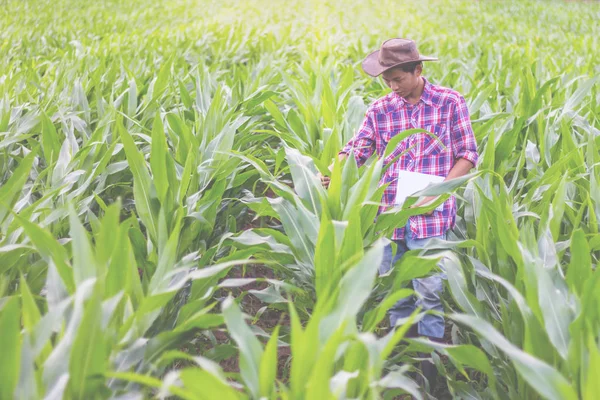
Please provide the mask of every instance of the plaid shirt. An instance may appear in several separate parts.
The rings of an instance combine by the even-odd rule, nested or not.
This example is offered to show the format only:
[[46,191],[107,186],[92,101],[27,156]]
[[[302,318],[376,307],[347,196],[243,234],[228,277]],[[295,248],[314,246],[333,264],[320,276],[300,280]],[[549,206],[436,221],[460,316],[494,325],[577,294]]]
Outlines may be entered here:
[[[436,135],[439,141],[424,133],[414,134],[404,139],[398,146],[384,161],[384,165],[388,164],[402,152],[407,151],[389,167],[381,178],[380,185],[390,183],[384,192],[379,213],[393,205],[397,188],[398,170],[418,172],[446,177],[458,159],[463,158],[476,165],[478,160],[477,146],[471,125],[469,113],[464,97],[454,90],[431,84],[427,79],[423,78],[425,83],[423,92],[417,105],[412,105],[393,92],[377,100],[368,108],[364,122],[358,132],[343,149],[340,154],[352,153],[360,167],[376,150],[378,158],[383,156],[387,144],[393,136],[402,131],[415,128],[422,128]],[[419,239],[442,235],[455,226],[456,206],[455,196],[451,196],[443,205],[443,211],[434,211],[431,216],[419,215],[410,217],[409,222],[413,237]],[[404,239],[404,227],[395,229],[392,240]]]

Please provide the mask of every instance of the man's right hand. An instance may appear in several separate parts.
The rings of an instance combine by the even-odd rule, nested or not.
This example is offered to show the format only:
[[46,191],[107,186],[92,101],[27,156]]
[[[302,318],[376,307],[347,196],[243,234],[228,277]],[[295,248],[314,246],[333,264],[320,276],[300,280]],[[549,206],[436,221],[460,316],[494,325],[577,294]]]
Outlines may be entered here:
[[322,175],[319,171],[317,175],[317,176],[319,179],[324,188],[326,188],[327,189],[330,183],[330,177]]
[[[317,175],[317,176],[320,180],[322,185],[327,189],[330,183],[330,177],[322,175],[319,171]],[[342,161],[347,158],[347,155],[343,154],[339,154],[341,155],[338,155],[338,161]],[[333,172],[334,165],[333,161],[328,167],[329,171]]]

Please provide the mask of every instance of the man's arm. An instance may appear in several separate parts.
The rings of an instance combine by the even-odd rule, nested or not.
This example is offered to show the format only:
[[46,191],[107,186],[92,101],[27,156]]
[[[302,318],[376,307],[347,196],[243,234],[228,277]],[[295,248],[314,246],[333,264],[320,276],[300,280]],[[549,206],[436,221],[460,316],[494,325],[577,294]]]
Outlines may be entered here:
[[476,166],[478,161],[479,156],[477,150],[477,145],[470,119],[468,107],[463,96],[460,96],[457,104],[453,113],[451,132],[451,144],[454,157],[456,160],[463,159],[470,161],[473,166]]
[[469,172],[474,166],[471,161],[464,158],[461,158],[456,162],[447,176],[444,181],[460,177],[465,175],[469,173]]
[[359,167],[372,155],[375,150],[375,136],[376,132],[375,125],[375,113],[370,109],[368,109],[362,124],[356,134],[339,153],[340,156],[348,156],[352,153],[356,160]]
[[[479,158],[476,141],[472,128],[467,104],[463,96],[460,96],[459,100],[453,114],[451,132],[451,144],[454,157],[456,161],[449,173],[444,181],[460,177],[468,174],[470,170],[476,166]],[[436,195],[432,197],[426,197],[412,207],[418,207],[435,199]],[[426,215],[432,215],[433,211],[429,211]]]
[[[366,114],[365,118],[360,128],[356,134],[338,154],[338,159],[341,161],[348,157],[351,153],[355,158],[358,166],[360,166],[372,155],[375,150],[375,120],[374,113],[369,109]],[[330,179],[326,176],[322,176],[319,172],[318,176],[321,180],[323,186],[328,187]],[[333,164],[328,168],[332,171]]]
[[[444,180],[445,181],[463,176],[469,173],[469,172],[474,166],[471,161],[461,158],[456,162],[450,171],[448,175]],[[414,208],[422,206],[436,199],[439,196],[426,196],[420,201],[414,204],[411,208]],[[432,209],[431,211],[424,213],[426,215],[430,215],[434,214]]]

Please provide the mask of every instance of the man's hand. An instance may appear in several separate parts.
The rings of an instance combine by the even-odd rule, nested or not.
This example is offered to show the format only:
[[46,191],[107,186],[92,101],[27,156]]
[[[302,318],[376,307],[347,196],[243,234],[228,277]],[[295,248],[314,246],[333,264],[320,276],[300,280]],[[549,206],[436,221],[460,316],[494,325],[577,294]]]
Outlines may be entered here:
[[[445,181],[466,175],[474,166],[470,161],[462,158],[456,162],[446,178],[443,180]],[[414,204],[411,208],[416,208],[435,200],[438,196],[427,196],[422,200]],[[432,215],[434,210],[424,213],[424,215]]]
[[317,174],[317,176],[320,180],[320,181],[323,186],[323,187],[327,189],[330,183],[330,177],[322,175],[319,171]]
[[[323,187],[328,188],[328,187],[330,183],[330,177],[322,175],[319,171],[316,176],[320,179],[320,180]],[[342,161],[347,158],[347,155],[343,154],[339,154],[341,155],[338,155],[338,161]],[[328,166],[329,171],[333,172],[334,165],[334,161]]]
[[[415,208],[420,207],[426,204],[431,202],[437,198],[437,196],[427,196],[427,197],[411,206],[411,208]],[[434,210],[429,211],[422,214],[427,215],[429,216],[432,215]]]

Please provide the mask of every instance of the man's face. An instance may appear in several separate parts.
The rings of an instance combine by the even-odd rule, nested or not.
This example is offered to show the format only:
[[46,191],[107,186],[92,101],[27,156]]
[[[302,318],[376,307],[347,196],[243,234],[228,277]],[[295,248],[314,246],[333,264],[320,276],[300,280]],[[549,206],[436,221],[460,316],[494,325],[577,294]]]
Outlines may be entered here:
[[383,79],[390,89],[402,97],[407,97],[417,89],[422,68],[418,65],[413,73],[405,72],[398,68],[394,68],[386,71],[382,74]]

